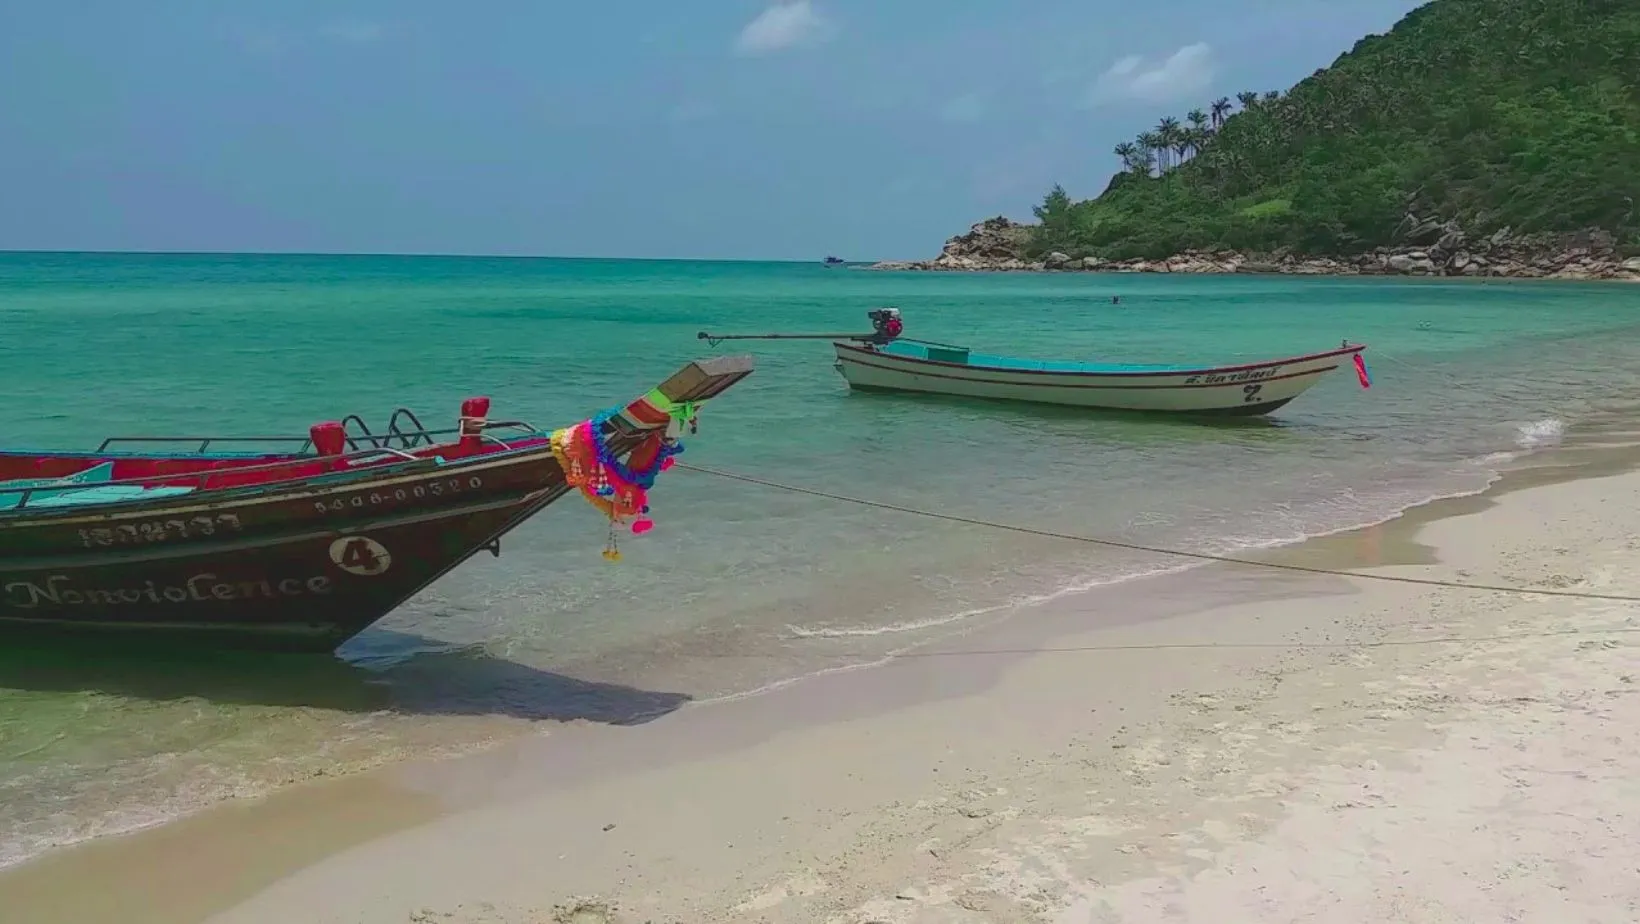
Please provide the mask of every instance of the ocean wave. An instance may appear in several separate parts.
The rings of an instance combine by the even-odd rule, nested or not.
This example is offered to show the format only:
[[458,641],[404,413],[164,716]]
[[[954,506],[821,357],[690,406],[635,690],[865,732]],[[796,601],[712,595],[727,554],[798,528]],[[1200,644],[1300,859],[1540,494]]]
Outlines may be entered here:
[[1565,422],[1557,418],[1547,418],[1517,426],[1515,442],[1517,446],[1528,450],[1561,444],[1565,431]]
[[882,625],[825,626],[813,627],[790,625],[786,627],[789,637],[802,639],[859,638],[901,634],[936,628],[957,623],[989,611],[982,608],[945,615]]
[[[1399,519],[1412,510],[1434,502],[1484,493],[1502,476],[1490,471],[1482,481],[1468,485],[1395,498],[1378,498],[1383,506],[1358,508],[1355,515],[1330,525],[1310,524],[1283,535],[1227,537],[1214,544],[1158,543],[1155,548],[1164,554],[1174,550],[1198,557],[1182,558],[1177,564],[1071,578],[1051,591],[1017,595],[994,605],[970,608],[947,614],[880,625],[786,626],[788,638],[817,641],[890,637],[942,629],[963,630],[984,617],[1007,618],[1018,612],[1067,598],[1138,580],[1172,575],[1217,563],[1218,558],[1242,559],[1251,554],[1381,525]],[[948,636],[952,633],[935,633],[863,661],[833,666],[699,701],[694,706],[733,701],[777,690],[821,676],[879,666]]]

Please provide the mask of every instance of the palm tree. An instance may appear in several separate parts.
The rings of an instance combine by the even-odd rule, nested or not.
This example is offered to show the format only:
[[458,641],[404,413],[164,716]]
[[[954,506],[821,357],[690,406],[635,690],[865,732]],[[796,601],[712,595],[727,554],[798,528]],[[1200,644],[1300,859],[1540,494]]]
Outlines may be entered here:
[[1215,136],[1210,126],[1191,129],[1191,139],[1193,151],[1192,158],[1197,156],[1210,147]]
[[1225,153],[1221,166],[1221,181],[1224,185],[1224,190],[1233,194],[1237,183],[1247,172],[1248,163],[1245,157],[1239,152],[1232,150]]
[[1156,128],[1159,142],[1158,148],[1160,154],[1161,168],[1164,172],[1172,167],[1170,152],[1176,145],[1179,129],[1179,120],[1170,116],[1160,120]]
[[1237,94],[1237,99],[1241,105],[1244,111],[1254,108],[1258,104],[1260,97],[1258,93],[1253,91],[1242,91]]
[[1187,136],[1192,157],[1201,150],[1202,144],[1209,135],[1209,117],[1206,112],[1198,108],[1190,111],[1186,118],[1189,124],[1189,130]]
[[1262,101],[1266,103],[1271,103],[1279,101],[1282,95],[1280,91],[1268,91],[1263,94]]
[[1221,97],[1212,102],[1210,111],[1212,126],[1215,131],[1221,127],[1230,113],[1232,105],[1228,97]]
[[1121,160],[1125,169],[1130,171],[1134,170],[1134,159],[1139,150],[1138,145],[1133,142],[1121,142],[1114,147],[1114,152]]
[[1135,152],[1129,169],[1137,176],[1150,177],[1155,167],[1155,155],[1152,149],[1140,146],[1136,146]]
[[1164,155],[1164,145],[1161,137],[1157,132],[1147,131],[1138,136],[1137,143],[1142,150],[1146,152],[1148,162],[1153,165],[1160,166]]

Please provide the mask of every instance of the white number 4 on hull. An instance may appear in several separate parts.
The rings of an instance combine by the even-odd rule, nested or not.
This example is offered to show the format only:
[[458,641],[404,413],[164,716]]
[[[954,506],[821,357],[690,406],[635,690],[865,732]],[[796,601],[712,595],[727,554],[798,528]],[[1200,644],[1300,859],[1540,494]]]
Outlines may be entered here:
[[374,576],[384,573],[390,566],[393,558],[386,548],[373,539],[361,536],[344,536],[333,541],[329,548],[329,555],[335,565],[348,573],[359,576]]

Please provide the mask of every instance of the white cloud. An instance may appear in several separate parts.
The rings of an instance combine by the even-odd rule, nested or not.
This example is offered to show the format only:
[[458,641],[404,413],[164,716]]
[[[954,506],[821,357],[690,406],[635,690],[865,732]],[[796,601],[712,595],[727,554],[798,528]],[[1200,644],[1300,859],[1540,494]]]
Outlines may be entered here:
[[834,30],[829,22],[816,11],[810,0],[782,0],[764,10],[741,30],[736,41],[736,50],[742,55],[763,55],[805,44],[814,44],[830,38]]
[[1211,85],[1216,68],[1211,48],[1207,43],[1199,42],[1180,48],[1163,60],[1156,61],[1137,56],[1127,56],[1114,63],[1096,82],[1089,99],[1091,104],[1130,100],[1152,103],[1170,102],[1202,92]]
[[384,29],[380,24],[367,21],[350,19],[331,22],[321,27],[319,32],[322,37],[332,41],[351,44],[364,44],[378,41],[383,37]]
[[984,117],[988,108],[986,99],[978,93],[969,93],[947,100],[940,108],[939,115],[942,120],[949,122],[977,122]]

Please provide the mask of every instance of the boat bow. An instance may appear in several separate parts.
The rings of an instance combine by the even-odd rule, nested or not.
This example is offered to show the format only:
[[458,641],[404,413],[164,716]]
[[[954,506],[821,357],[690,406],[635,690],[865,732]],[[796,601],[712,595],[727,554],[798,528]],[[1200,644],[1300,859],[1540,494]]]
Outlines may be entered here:
[[[392,451],[384,451],[380,436],[356,452],[331,454],[333,433],[296,454],[261,452],[229,458],[204,451],[211,441],[190,439],[199,450],[155,455],[107,452],[43,455],[8,454],[12,466],[50,469],[130,466],[166,469],[157,475],[55,486],[60,498],[114,484],[144,494],[166,483],[185,490],[142,497],[91,495],[81,503],[30,504],[19,501],[0,511],[0,628],[25,631],[164,634],[241,645],[327,651],[351,637],[478,552],[499,553],[500,538],[574,487],[612,505],[611,530],[641,510],[642,495],[622,497],[622,485],[646,488],[703,406],[752,372],[750,357],[721,357],[689,363],[643,396],[552,435],[519,422],[489,423],[487,400],[470,399],[455,431],[396,431]],[[587,434],[579,477],[565,467],[563,433]],[[338,473],[336,460],[358,462]]]

